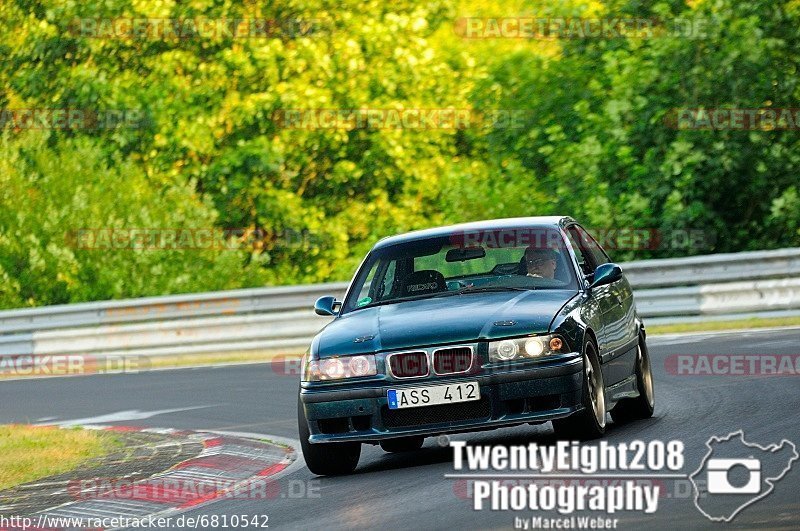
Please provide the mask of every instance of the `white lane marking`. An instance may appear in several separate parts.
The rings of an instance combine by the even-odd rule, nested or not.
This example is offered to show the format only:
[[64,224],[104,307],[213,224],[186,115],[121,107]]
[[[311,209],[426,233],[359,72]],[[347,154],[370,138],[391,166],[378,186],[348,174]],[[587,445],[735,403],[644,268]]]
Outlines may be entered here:
[[[787,340],[760,341],[758,344],[758,348],[771,347],[797,347],[799,342],[798,339],[791,339]],[[752,350],[752,346],[747,347]]]
[[120,411],[99,416],[43,423],[44,424],[60,426],[72,426],[88,424],[101,424],[113,422],[123,422],[133,420],[137,420],[148,419],[155,416],[198,409],[218,407],[219,404],[207,405],[159,410],[152,411],[130,410]]
[[59,481],[49,482],[31,483],[27,483],[20,486],[26,489],[37,487],[46,487],[60,485],[68,485],[70,480],[61,480]]
[[714,331],[661,334],[647,335],[648,342],[663,344],[674,344],[674,342],[691,342],[724,335],[744,335],[783,332],[800,331],[800,326],[788,326],[784,327],[757,328],[743,329],[737,329]]

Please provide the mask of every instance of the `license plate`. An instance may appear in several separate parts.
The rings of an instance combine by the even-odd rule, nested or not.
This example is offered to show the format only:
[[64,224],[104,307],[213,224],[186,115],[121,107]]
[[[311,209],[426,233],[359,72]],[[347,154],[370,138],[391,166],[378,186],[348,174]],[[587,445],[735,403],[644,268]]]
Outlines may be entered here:
[[455,403],[480,400],[480,390],[477,382],[471,381],[451,384],[387,390],[389,409],[395,409],[410,408]]

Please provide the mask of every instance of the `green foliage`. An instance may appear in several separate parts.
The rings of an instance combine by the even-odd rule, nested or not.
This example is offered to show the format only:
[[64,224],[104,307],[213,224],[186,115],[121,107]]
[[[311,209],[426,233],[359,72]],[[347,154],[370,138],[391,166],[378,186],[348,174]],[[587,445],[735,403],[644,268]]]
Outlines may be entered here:
[[[700,252],[721,252],[798,245],[796,194],[798,179],[795,168],[800,159],[797,130],[748,131],[734,130],[677,130],[668,126],[669,113],[676,108],[792,108],[798,97],[798,66],[799,36],[792,28],[800,20],[796,2],[741,1],[698,1],[693,9],[681,4],[658,3],[650,9],[622,6],[608,15],[674,20],[678,18],[704,21],[707,36],[565,41],[558,60],[544,60],[531,54],[518,53],[495,62],[490,79],[497,81],[482,93],[501,98],[501,106],[523,105],[536,111],[537,117],[525,130],[509,130],[488,139],[490,153],[506,153],[511,145],[523,167],[539,176],[539,190],[553,199],[547,211],[567,212],[593,227],[652,227],[668,233],[674,229],[694,228],[712,232],[717,244]],[[642,252],[614,253],[616,259],[647,257]],[[675,249],[676,255],[699,250]]]
[[[231,288],[261,281],[259,269],[253,265],[243,267],[245,255],[234,243],[222,249],[173,249],[168,246],[148,247],[146,240],[128,245],[100,236],[114,229],[142,229],[211,228],[218,217],[210,205],[187,186],[154,187],[135,163],[119,160],[108,162],[101,146],[91,139],[65,140],[55,148],[47,147],[47,135],[38,131],[19,136],[12,143],[6,138],[0,140],[0,259],[0,305],[14,307]],[[85,233],[89,238],[78,236],[87,229],[104,229]]]
[[[278,2],[121,0],[90,3],[43,0],[0,4],[0,109],[133,109],[145,118],[130,127],[4,132],[0,152],[0,307],[11,307],[158,294],[346,279],[375,240],[388,234],[440,224],[486,218],[565,213],[597,228],[703,229],[717,235],[714,246],[611,253],[615,260],[800,245],[798,131],[689,131],[670,128],[666,121],[672,108],[797,107],[799,6],[796,1],[716,0],[654,3],[579,0],[494,3],[487,0],[342,0],[282,0]],[[678,17],[707,21],[708,36],[561,40],[463,39],[455,27],[462,16],[513,16],[653,17],[667,22]],[[457,129],[292,128],[275,119],[288,109],[437,109],[514,110],[524,117],[518,126]],[[76,228],[202,228],[210,226],[260,231],[270,237],[247,240],[234,249],[130,250],[102,251],[76,248],[64,236]],[[148,38],[93,36],[84,31],[97,21],[141,18],[186,20],[269,20],[279,31],[240,39],[218,31],[185,36]]]

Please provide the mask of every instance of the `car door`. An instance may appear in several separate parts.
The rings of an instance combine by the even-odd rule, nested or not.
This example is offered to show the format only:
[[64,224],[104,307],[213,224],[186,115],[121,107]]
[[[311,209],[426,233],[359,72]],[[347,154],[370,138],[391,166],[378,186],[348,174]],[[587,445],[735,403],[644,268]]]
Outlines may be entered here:
[[[584,306],[591,310],[587,315],[596,315],[597,317],[588,322],[593,328],[598,340],[598,346],[602,361],[602,355],[609,350],[606,328],[607,316],[610,306],[606,290],[599,288],[590,292]],[[574,224],[565,229],[571,247],[575,255],[580,271],[586,280],[586,286],[591,282],[595,267],[593,258],[588,251],[587,246],[582,243],[580,233]]]
[[[604,377],[608,385],[612,385],[630,376],[633,362],[629,352],[631,339],[634,335],[635,327],[632,292],[624,276],[623,279],[607,285],[594,288],[590,297],[596,300],[601,313],[602,333],[603,340],[599,348]],[[579,247],[584,260],[583,269],[591,281],[596,267],[602,264],[611,262],[610,258],[594,239],[579,225],[575,224],[567,228],[567,232],[573,245]]]

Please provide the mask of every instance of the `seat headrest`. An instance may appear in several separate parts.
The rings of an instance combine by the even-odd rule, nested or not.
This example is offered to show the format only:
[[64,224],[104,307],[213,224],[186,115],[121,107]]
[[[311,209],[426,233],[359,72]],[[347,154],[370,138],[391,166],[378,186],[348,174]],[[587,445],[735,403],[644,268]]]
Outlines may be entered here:
[[421,295],[439,292],[447,290],[447,286],[443,275],[439,272],[435,270],[420,270],[409,275],[404,282],[402,290],[402,296],[408,296]]

